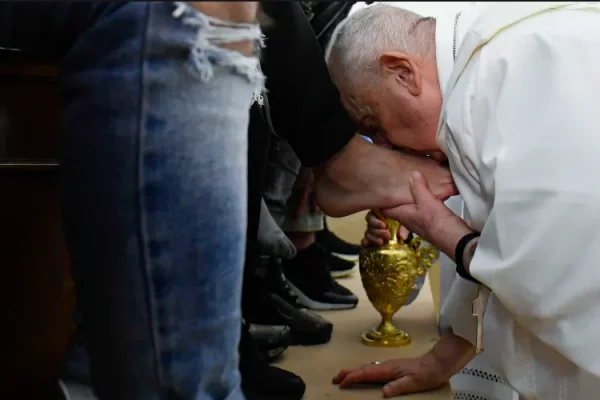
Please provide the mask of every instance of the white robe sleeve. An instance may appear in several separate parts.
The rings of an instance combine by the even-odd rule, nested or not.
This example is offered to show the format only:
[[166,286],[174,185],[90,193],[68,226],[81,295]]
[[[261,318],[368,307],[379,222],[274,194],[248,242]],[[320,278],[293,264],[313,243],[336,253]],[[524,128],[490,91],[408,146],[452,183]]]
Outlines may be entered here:
[[558,36],[547,33],[525,35],[521,38],[510,37],[490,43],[482,52],[476,79],[477,92],[473,94],[472,120],[481,192],[491,208],[470,267],[471,274],[490,288],[494,296],[516,323],[580,367],[600,377],[600,347],[596,344],[600,331],[600,187],[600,53],[591,40],[581,43],[580,33],[564,34],[565,27],[555,27],[564,31]]

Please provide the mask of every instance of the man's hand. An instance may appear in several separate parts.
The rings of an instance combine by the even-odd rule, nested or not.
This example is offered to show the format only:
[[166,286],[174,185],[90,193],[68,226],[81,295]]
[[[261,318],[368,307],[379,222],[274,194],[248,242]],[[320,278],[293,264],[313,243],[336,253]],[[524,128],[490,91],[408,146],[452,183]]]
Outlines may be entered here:
[[409,230],[426,240],[453,259],[456,246],[461,238],[472,231],[462,219],[457,216],[440,200],[430,190],[426,180],[420,172],[413,171],[410,176],[409,186],[413,199],[413,204],[408,204],[388,209],[380,210],[384,216],[397,220]]
[[[365,235],[361,242],[361,247],[380,247],[388,243],[392,238],[384,220],[378,217],[375,213],[371,211],[366,215],[367,228]],[[395,239],[405,241],[411,233],[405,226],[401,226]]]
[[469,342],[456,335],[450,330],[446,330],[435,345],[429,352],[418,358],[390,360],[378,365],[368,364],[356,369],[343,369],[333,379],[333,383],[338,385],[342,388],[347,388],[353,385],[364,383],[386,383],[383,389],[384,398],[388,398],[406,394],[421,392],[437,389],[447,382],[449,378],[461,370],[475,355],[474,346]]
[[383,383],[387,384],[383,388],[383,394],[385,398],[389,398],[407,394],[422,392],[436,389],[444,385],[448,379],[442,368],[444,368],[435,357],[430,352],[420,357],[411,359],[402,359],[390,360],[377,365],[371,364],[367,364],[355,369],[344,369],[339,372],[337,376],[333,378],[333,383],[338,384],[340,388],[345,389],[357,384],[368,383]]
[[329,216],[340,217],[367,209],[378,208],[388,208],[414,202],[408,183],[410,172],[418,170],[426,177],[435,196],[443,200],[457,194],[450,172],[435,161],[425,157],[411,155],[377,146],[367,142],[356,134],[347,145],[329,161],[314,169],[316,182],[315,187],[318,205]]

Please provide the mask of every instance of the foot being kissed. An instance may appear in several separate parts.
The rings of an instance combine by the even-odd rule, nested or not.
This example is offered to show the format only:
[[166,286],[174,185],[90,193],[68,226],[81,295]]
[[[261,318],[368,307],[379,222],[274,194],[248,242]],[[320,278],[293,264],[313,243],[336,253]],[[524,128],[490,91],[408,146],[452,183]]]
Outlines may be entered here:
[[430,157],[414,155],[392,150],[369,143],[359,136],[355,136],[338,154],[323,165],[314,168],[316,196],[319,206],[328,216],[341,217],[367,209],[380,208],[391,208],[400,205],[414,203],[409,184],[410,173],[419,170],[426,179],[433,194],[442,201],[458,193],[449,170]]

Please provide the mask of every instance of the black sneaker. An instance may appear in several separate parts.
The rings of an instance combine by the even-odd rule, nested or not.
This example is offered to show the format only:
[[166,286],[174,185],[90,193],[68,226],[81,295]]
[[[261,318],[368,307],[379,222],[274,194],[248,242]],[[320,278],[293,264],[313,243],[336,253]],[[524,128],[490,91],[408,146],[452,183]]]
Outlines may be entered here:
[[294,291],[290,287],[287,280],[283,274],[280,260],[268,257],[261,257],[261,268],[264,272],[261,281],[260,295],[249,312],[249,319],[252,323],[266,325],[288,325],[291,330],[291,345],[314,345],[327,343],[331,338],[333,327],[331,323],[314,312],[305,308],[300,302]]
[[355,273],[358,269],[358,261],[350,261],[346,259],[341,258],[333,254],[328,252],[324,249],[327,253],[327,259],[326,261],[329,267],[330,273],[333,278],[340,278],[349,276]]
[[340,257],[350,260],[358,260],[359,253],[361,248],[359,245],[349,243],[340,238],[328,229],[326,221],[324,223],[324,229],[315,233],[316,242],[322,246],[326,250]]
[[242,380],[242,390],[247,400],[301,400],[305,391],[305,384],[302,378],[288,371],[269,365],[261,356],[250,334],[246,325],[243,325],[239,348],[239,367]]
[[265,358],[267,362],[271,363],[280,358],[291,343],[291,329],[287,326],[264,325],[250,324],[249,331],[254,342],[260,354]]
[[333,310],[350,309],[356,307],[358,299],[351,291],[337,283],[330,275],[329,264],[329,258],[330,254],[317,244],[315,243],[306,249],[299,251],[294,259],[285,261],[283,263],[285,277],[288,279],[289,285],[298,297],[300,303],[309,308],[317,310]]

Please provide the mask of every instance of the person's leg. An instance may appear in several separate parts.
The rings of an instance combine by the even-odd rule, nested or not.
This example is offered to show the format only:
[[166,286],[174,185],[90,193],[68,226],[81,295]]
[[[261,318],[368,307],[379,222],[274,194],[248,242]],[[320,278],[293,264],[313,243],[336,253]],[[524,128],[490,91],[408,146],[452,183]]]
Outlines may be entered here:
[[285,233],[276,222],[272,216],[264,200],[261,203],[259,228],[258,233],[258,244],[262,251],[267,255],[277,257],[284,259],[290,259],[296,256],[296,248]]
[[282,137],[274,136],[271,144],[268,157],[268,166],[266,172],[266,181],[263,193],[264,201],[275,221],[279,226],[283,226],[285,220],[288,213],[288,200],[292,194],[293,189],[299,173],[301,169],[301,163],[287,142]]
[[[291,193],[287,201],[286,208],[285,218],[282,225],[283,230],[288,233],[299,249],[306,248],[314,243],[314,233],[323,229],[324,215],[318,208],[313,200],[312,189],[313,176],[311,168],[302,168],[296,179]],[[291,153],[287,157],[295,157],[295,154]]]
[[[21,44],[39,49],[68,50],[61,66],[65,110],[63,122],[66,231],[91,363],[92,380],[99,399],[241,399],[237,349],[240,332],[240,294],[246,220],[246,156],[248,111],[255,89],[263,78],[256,68],[258,60],[221,47],[225,43],[259,39],[260,31],[256,25],[223,23],[176,3],[51,3],[13,3],[18,12],[0,13],[12,23],[8,37],[16,39],[17,28],[37,33]],[[44,45],[50,37],[62,39],[58,46]]]
[[[287,234],[299,251],[305,250],[317,242],[317,235],[322,232],[326,232],[333,236],[329,231],[325,231],[325,215],[317,208],[312,192],[313,174],[311,169],[302,168],[300,161],[289,144],[285,140],[278,138],[275,142],[269,157],[269,182],[265,191],[265,197],[270,210],[278,223]],[[330,271],[334,277],[342,277],[352,274],[355,270],[353,262],[348,262],[330,254]],[[332,253],[326,246],[320,246],[328,253]]]
[[296,258],[283,261],[284,272],[301,303],[307,307],[321,310],[354,308],[358,302],[358,298],[349,290],[335,281],[332,277],[334,274],[339,277],[351,274],[355,269],[355,263],[337,257],[326,250],[316,242],[315,233],[323,230],[323,214],[313,209],[306,195],[307,190],[306,186],[311,186],[306,181],[306,177],[311,172],[303,170],[297,180],[296,185],[288,202],[288,210],[282,228],[290,238],[297,250]]
[[[324,215],[312,200],[311,188],[313,179],[311,169],[301,168],[287,201],[282,227],[283,230],[288,236],[300,254],[299,257],[302,258],[305,251],[312,247],[315,247],[316,239],[316,234],[324,229]],[[329,268],[339,268],[351,270],[354,266],[353,263],[338,259],[334,257],[330,257]],[[289,148],[286,157],[292,158],[296,157]],[[340,266],[335,262],[339,260]]]
[[[261,284],[256,274],[260,261],[260,253],[258,237],[261,215],[262,190],[264,183],[266,163],[271,134],[263,117],[263,111],[258,103],[251,108],[248,132],[249,145],[248,150],[248,215],[247,238],[243,284],[242,313],[245,320],[249,322],[250,313],[260,306],[260,299],[263,294]],[[249,329],[251,324],[245,323],[242,328],[242,335],[239,347],[240,359],[240,370],[242,377],[242,388],[245,396],[250,400],[272,397],[295,399],[301,398],[305,389],[305,385],[301,378],[292,373],[270,365],[260,356],[257,344],[253,339]]]
[[[288,259],[295,256],[296,251],[293,245],[280,228],[285,218],[287,200],[292,190],[301,163],[295,156],[291,158],[286,156],[290,145],[278,136],[273,136],[270,143],[262,193],[266,207],[261,210],[261,222],[263,218],[263,211],[276,226],[271,226],[270,231],[267,238],[262,237],[259,251],[261,255],[259,267],[251,271],[254,275],[253,280],[256,284],[256,301],[249,309],[250,320],[255,323],[269,325],[288,325],[292,331],[292,340],[294,344],[308,345],[325,343],[329,341],[333,330],[333,325],[312,311],[305,309],[289,286],[289,282],[283,274],[281,259]],[[287,250],[288,245],[292,247],[293,252]],[[269,121],[263,121],[267,126]],[[258,234],[264,236],[264,232]]]
[[[318,309],[334,309],[353,308],[359,301],[350,291],[335,282],[330,275],[331,265],[335,269],[352,269],[355,264],[334,257],[315,244],[314,232],[323,228],[323,214],[312,209],[302,189],[304,182],[310,171],[302,170],[300,161],[290,146],[284,139],[277,137],[273,141],[269,155],[266,184],[263,196],[274,219],[288,235],[298,251],[295,258],[283,261],[284,273],[303,306]],[[338,263],[344,263],[342,268]],[[301,202],[302,206],[298,209]]]

